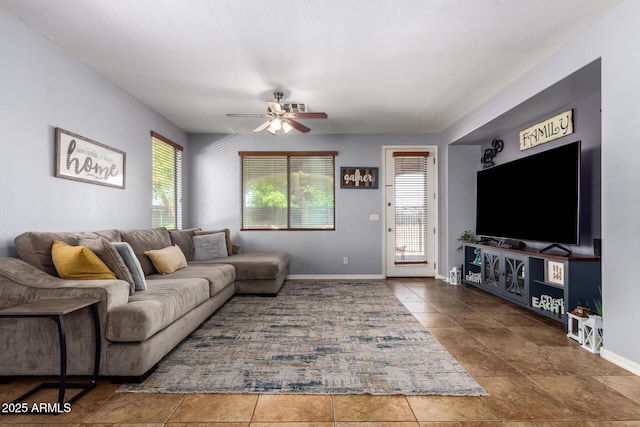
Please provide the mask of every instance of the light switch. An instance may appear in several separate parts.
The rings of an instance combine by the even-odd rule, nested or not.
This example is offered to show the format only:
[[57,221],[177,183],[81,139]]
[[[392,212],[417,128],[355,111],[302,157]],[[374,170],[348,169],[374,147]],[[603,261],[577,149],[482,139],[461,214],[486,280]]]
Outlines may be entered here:
[[377,214],[370,214],[370,221],[379,221],[379,215]]

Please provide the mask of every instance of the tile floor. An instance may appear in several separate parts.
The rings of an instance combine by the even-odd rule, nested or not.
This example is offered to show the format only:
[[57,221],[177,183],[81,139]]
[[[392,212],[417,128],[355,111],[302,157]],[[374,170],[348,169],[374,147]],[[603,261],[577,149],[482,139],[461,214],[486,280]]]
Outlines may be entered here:
[[[386,282],[398,298],[415,316],[457,359],[490,395],[486,397],[323,395],[228,395],[115,393],[118,386],[102,379],[97,388],[77,401],[70,412],[58,416],[42,415],[0,415],[0,426],[33,425],[74,426],[202,426],[225,427],[235,426],[268,427],[388,427],[392,426],[435,427],[625,427],[640,426],[640,378],[580,348],[576,342],[567,338],[560,324],[476,289],[450,285],[435,279],[394,279]],[[41,380],[21,378],[0,386],[0,402],[8,402]],[[55,401],[55,391],[45,391],[36,397],[37,401]]]

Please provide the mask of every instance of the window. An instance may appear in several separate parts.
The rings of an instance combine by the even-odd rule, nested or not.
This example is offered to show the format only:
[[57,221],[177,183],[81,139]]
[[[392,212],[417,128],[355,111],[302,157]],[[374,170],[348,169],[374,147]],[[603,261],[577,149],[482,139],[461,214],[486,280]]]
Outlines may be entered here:
[[179,145],[156,133],[151,131],[152,141],[152,185],[153,189],[152,198],[152,227],[165,227],[169,229],[180,229],[182,225],[182,185],[181,180],[182,154],[183,148]]
[[241,157],[242,230],[274,229],[281,230],[335,230],[334,206],[335,202],[334,180],[335,160],[336,152],[238,152]]

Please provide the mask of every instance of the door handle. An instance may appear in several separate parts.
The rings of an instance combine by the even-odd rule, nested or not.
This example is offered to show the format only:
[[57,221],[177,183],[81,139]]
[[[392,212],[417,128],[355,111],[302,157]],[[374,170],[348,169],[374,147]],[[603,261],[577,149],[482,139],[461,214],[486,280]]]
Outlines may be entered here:
[[392,232],[393,231],[392,228],[388,228],[388,232]]

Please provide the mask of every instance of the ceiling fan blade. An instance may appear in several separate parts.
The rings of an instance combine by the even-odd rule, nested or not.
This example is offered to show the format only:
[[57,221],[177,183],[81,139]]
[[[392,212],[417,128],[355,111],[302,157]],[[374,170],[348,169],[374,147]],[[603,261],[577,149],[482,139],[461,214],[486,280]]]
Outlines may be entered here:
[[271,122],[272,121],[267,121],[255,129],[254,130],[253,132],[258,133],[263,131],[270,126]]
[[282,129],[285,134],[287,134],[294,128],[285,120],[282,121]]
[[270,110],[275,113],[278,114],[284,113],[285,112],[282,108],[280,104],[275,102],[267,102],[268,105]]
[[300,123],[296,121],[289,118],[283,120],[295,129],[303,133],[308,133],[311,129]]
[[328,117],[327,113],[321,112],[297,112],[293,113],[288,113],[287,116],[288,118],[307,119],[324,119],[328,118]]
[[257,118],[255,117],[266,118],[271,117],[270,115],[266,114],[226,114],[227,117],[242,117]]

